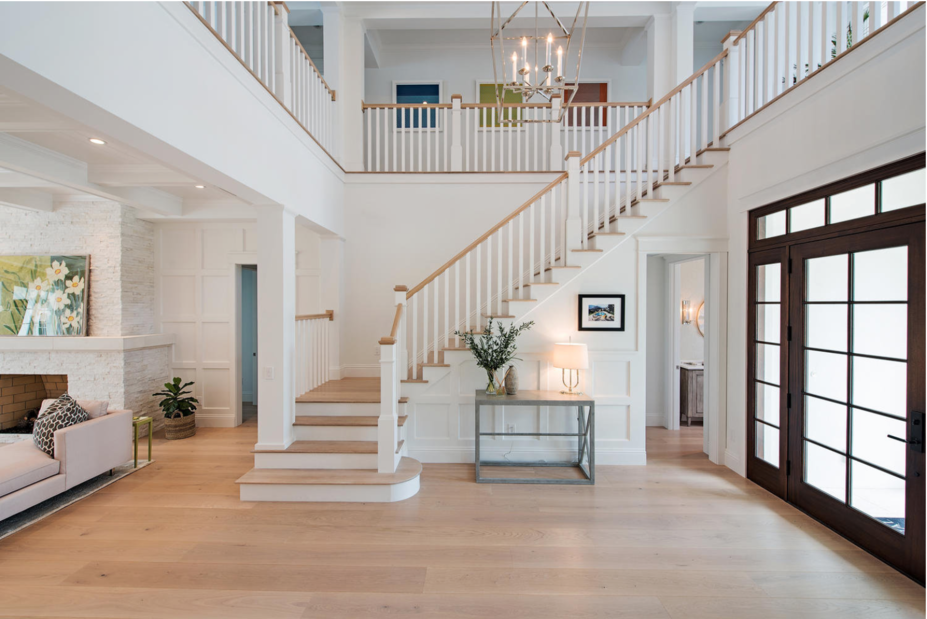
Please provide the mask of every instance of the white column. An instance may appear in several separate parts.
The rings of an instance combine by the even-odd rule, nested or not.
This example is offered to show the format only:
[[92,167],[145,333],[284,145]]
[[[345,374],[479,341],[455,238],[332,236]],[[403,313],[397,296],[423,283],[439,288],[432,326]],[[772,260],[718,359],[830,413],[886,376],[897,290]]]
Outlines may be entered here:
[[692,75],[695,69],[694,64],[694,16],[695,2],[677,2],[672,15],[673,54],[672,65],[672,89]]
[[[451,96],[452,108],[450,122],[451,122],[450,133],[451,145],[450,143],[451,171],[462,172],[462,154],[461,113],[462,95],[455,94]],[[445,132],[449,129],[445,127]]]
[[[582,245],[582,223],[580,209],[580,168],[579,164],[581,156],[578,151],[570,151],[566,158],[568,175],[567,188],[567,214],[565,236],[567,250],[580,249]],[[566,266],[566,256],[562,264]]]
[[398,442],[398,392],[397,388],[398,364],[397,346],[394,340],[388,337],[380,339],[380,415],[378,421],[378,473],[394,473],[396,469],[396,457],[395,453]]
[[725,64],[723,72],[723,102],[721,112],[721,134],[738,122],[739,74],[739,53],[742,49],[742,45],[733,46],[733,42],[740,33],[739,31],[731,31],[722,42],[724,49],[728,50],[728,56],[723,60]]
[[[550,127],[550,134],[549,171],[562,170],[564,158],[562,150],[561,139],[561,134],[564,123],[562,120],[560,123],[549,123]],[[553,95],[551,99],[551,118],[557,118],[560,114],[562,100],[559,95]]]
[[259,381],[258,406],[261,413],[258,420],[258,442],[255,449],[286,448],[293,440],[292,424],[295,418],[295,377],[294,372],[295,348],[295,215],[282,206],[258,206],[257,228],[258,258],[258,377]]
[[647,94],[655,103],[676,86],[677,82],[673,81],[673,25],[669,15],[653,15],[645,27],[647,39]]
[[330,87],[336,91],[336,135],[340,137],[340,161],[345,170],[360,171],[364,170],[363,151],[363,113],[361,106],[365,93],[365,54],[364,45],[365,29],[360,19],[343,15],[340,6],[323,7],[324,51],[324,76]]
[[274,34],[275,74],[274,78],[275,94],[287,109],[292,110],[292,88],[290,66],[290,51],[291,41],[288,20],[289,13],[284,2],[276,3],[277,14],[274,25]]
[[320,244],[321,270],[320,276],[321,298],[320,308],[334,310],[334,321],[329,325],[330,330],[328,366],[330,380],[337,380],[341,378],[342,366],[340,358],[340,351],[343,345],[344,331],[341,327],[344,323],[344,239],[334,235],[322,235]]

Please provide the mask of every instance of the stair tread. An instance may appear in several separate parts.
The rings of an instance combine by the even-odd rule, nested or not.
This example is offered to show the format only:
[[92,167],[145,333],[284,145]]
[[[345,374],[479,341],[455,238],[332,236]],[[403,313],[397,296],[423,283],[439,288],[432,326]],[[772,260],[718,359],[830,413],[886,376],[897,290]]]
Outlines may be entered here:
[[535,299],[504,299],[503,302],[512,303],[512,302],[521,303],[521,302],[528,303],[534,303],[538,301]]
[[285,449],[252,450],[252,453],[301,453],[352,454],[377,454],[377,441],[330,441],[294,441],[290,446]]
[[685,165],[679,166],[679,169],[685,169],[689,168],[698,169],[709,169],[715,167],[711,164],[687,164]]
[[605,250],[599,249],[573,249],[572,252],[581,253],[600,253],[604,251]]
[[422,470],[422,464],[413,458],[403,457],[394,473],[380,473],[371,469],[261,469],[253,468],[237,480],[237,484],[321,485],[392,485],[411,480],[420,475]]
[[430,367],[441,368],[450,367],[450,365],[448,364],[434,363],[421,363],[417,365],[420,367]]
[[687,186],[692,184],[692,182],[684,181],[664,181],[660,183],[660,185],[675,186]]
[[469,348],[465,347],[447,347],[440,350],[445,351],[469,351]]
[[402,448],[404,444],[404,440],[400,440],[397,445],[397,448],[395,453],[398,454],[400,453]]
[[732,150],[728,147],[707,147],[709,148],[705,148],[703,152],[726,152]]
[[326,382],[312,390],[303,394],[296,398],[296,403],[380,403],[380,378],[348,378]]
[[508,315],[486,314],[482,314],[480,315],[484,318],[503,319],[513,319],[516,317],[513,315]]
[[635,202],[668,202],[671,200],[667,198],[643,198],[640,200],[635,200]]
[[428,381],[427,380],[419,379],[403,379],[399,382],[404,383],[428,383]]
[[[378,416],[297,416],[293,425],[300,426],[338,426],[353,427],[357,426],[366,427],[376,427],[378,424]],[[404,415],[398,417],[398,426],[404,426],[408,416]]]

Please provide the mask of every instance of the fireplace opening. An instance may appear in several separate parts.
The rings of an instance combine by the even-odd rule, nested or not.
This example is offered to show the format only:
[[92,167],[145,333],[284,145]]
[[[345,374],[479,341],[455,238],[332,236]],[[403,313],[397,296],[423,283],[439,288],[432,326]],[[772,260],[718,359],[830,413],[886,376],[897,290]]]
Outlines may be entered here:
[[27,434],[32,433],[34,423],[43,400],[56,398],[67,391],[67,375],[32,375],[0,374],[0,433]]

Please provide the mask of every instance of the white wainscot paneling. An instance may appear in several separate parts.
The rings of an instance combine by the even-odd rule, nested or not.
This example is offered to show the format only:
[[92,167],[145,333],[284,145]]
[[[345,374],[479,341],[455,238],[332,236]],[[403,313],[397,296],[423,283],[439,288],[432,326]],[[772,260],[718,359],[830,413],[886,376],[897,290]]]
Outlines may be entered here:
[[202,370],[203,384],[203,408],[207,411],[210,409],[220,409],[227,410],[230,405],[230,388],[229,379],[230,371],[226,368],[207,368]]
[[161,332],[174,334],[174,342],[172,363],[195,363],[197,358],[196,349],[196,323],[192,321],[186,322],[162,322]]
[[596,397],[630,397],[630,374],[631,364],[627,361],[612,361],[598,360],[593,363],[592,373],[593,377],[591,388]]
[[196,314],[196,278],[191,275],[161,275],[160,282],[161,316],[168,317],[191,316]]
[[231,301],[232,278],[228,275],[220,276],[204,275],[202,278],[202,302],[203,314],[209,316],[229,316],[232,310]]
[[414,438],[426,440],[447,440],[451,438],[449,430],[449,404],[440,404],[422,403],[415,406],[413,416]]
[[196,231],[192,229],[162,229],[160,233],[160,251],[161,257],[160,264],[161,270],[174,270],[193,269],[196,265]]
[[203,251],[202,264],[203,269],[225,269],[231,265],[229,253],[243,251],[243,242],[244,232],[240,229],[203,229],[202,234],[202,247]]
[[228,322],[203,322],[201,327],[202,329],[203,351],[203,362],[210,363],[229,363],[231,359],[229,324]]
[[597,405],[595,422],[597,447],[606,447],[607,441],[630,441],[631,428],[630,423],[630,407],[626,405]]

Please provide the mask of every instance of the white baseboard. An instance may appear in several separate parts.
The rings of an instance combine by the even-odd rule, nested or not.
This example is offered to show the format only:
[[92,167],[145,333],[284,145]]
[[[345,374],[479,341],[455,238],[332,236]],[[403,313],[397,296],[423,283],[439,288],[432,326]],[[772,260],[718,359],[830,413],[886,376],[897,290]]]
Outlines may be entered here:
[[249,391],[243,391],[241,395],[242,395],[242,402],[251,402],[253,399],[253,392]]
[[662,414],[656,414],[654,415],[647,415],[646,418],[646,423],[645,421],[647,427],[656,427],[654,426],[665,427],[665,416]]
[[340,380],[343,376],[343,372],[342,367],[338,366],[334,366],[329,368],[329,372],[330,380]]
[[196,419],[196,427],[233,428],[231,427],[236,427],[234,415],[202,415],[197,412]]
[[371,378],[380,376],[380,364],[350,364],[342,366],[340,374],[342,378]]
[[743,460],[739,455],[729,450],[725,450],[723,460],[723,464],[742,477],[746,477],[746,472]]
[[[507,458],[512,461],[529,461],[534,460],[565,461],[575,458],[576,450],[522,450],[510,452],[504,449],[481,449],[481,460],[502,460]],[[425,463],[474,463],[474,452],[472,448],[428,449],[409,447],[408,456]],[[642,450],[620,450],[608,451],[596,449],[595,456],[596,464],[607,465],[632,465],[637,466],[646,464],[646,452]]]

